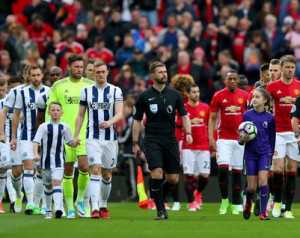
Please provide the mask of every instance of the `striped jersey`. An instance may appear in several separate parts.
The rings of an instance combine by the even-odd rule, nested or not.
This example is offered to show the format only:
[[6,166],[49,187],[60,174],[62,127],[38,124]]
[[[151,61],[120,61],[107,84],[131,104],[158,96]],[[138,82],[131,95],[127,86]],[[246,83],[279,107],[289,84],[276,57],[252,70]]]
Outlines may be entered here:
[[[11,139],[11,135],[12,129],[11,131],[12,126],[12,122],[13,108],[10,108],[8,113],[7,113],[5,122],[4,127],[5,135],[8,141],[12,140]],[[5,98],[4,96],[4,98],[0,100],[0,113],[2,112],[7,96],[7,94]]]
[[37,113],[37,100],[40,94],[50,89],[46,86],[42,85],[41,89],[36,90],[31,86],[25,88],[21,90],[17,93],[17,96],[15,105],[15,109],[22,110],[24,116],[23,125],[21,133],[21,140],[26,140],[31,141],[34,139],[35,133],[35,125]]
[[108,83],[104,88],[100,88],[95,85],[89,86],[85,88],[81,91],[80,101],[80,105],[86,107],[88,115],[88,119],[86,137],[88,139],[112,140],[116,140],[117,136],[113,124],[109,128],[103,129],[99,129],[99,123],[101,122],[110,120],[115,114],[115,103],[123,102],[123,96],[120,88]]
[[33,142],[41,145],[41,158],[40,165],[42,169],[64,168],[65,159],[64,140],[68,145],[72,140],[72,134],[69,126],[63,122],[55,123],[49,121],[40,125],[34,138]]
[[39,95],[37,101],[38,110],[41,111],[45,111],[47,106],[46,103],[49,98],[50,88],[46,88],[44,92]]

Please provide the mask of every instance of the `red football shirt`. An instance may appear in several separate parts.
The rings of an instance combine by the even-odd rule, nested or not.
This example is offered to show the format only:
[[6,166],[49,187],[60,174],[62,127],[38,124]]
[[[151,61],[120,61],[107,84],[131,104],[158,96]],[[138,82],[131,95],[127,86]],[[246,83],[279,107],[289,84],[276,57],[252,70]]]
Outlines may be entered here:
[[247,103],[247,107],[251,107],[252,106],[252,102],[253,94],[255,90],[254,88],[249,94],[248,96]]
[[91,58],[100,59],[104,61],[108,66],[113,67],[116,65],[114,55],[112,51],[104,47],[101,51],[97,51],[96,48],[92,47],[94,48],[88,48],[86,52],[87,58]]
[[183,140],[183,131],[184,131],[183,127],[183,123],[181,118],[177,110],[176,109],[175,118],[175,135],[176,137],[178,142],[181,142],[179,141]]
[[184,141],[183,139],[182,149],[198,150],[209,151],[208,129],[208,124],[210,113],[210,109],[209,105],[200,102],[197,106],[192,106],[186,102],[185,106],[189,115],[191,122],[192,128],[193,144],[189,145],[187,145],[186,137],[184,134]]
[[219,91],[215,93],[212,99],[211,106],[211,112],[215,112],[217,113],[220,109],[221,117],[221,121],[218,130],[218,139],[238,140],[238,127],[242,121],[243,114],[246,110],[246,106],[248,97],[248,93],[240,89],[237,89],[236,92],[229,92],[227,88]]
[[296,99],[300,93],[300,82],[294,78],[291,84],[287,84],[283,83],[281,79],[279,79],[267,85],[266,90],[270,93],[273,98],[273,113],[275,117],[276,128],[276,132],[293,132],[291,124],[290,113]]
[[53,30],[52,26],[49,25],[44,23],[41,29],[37,30],[32,23],[27,28],[28,34],[29,32],[29,37],[38,45],[39,51],[41,55],[44,53],[45,49],[45,43],[47,39],[47,37],[50,37],[52,40],[53,34]]

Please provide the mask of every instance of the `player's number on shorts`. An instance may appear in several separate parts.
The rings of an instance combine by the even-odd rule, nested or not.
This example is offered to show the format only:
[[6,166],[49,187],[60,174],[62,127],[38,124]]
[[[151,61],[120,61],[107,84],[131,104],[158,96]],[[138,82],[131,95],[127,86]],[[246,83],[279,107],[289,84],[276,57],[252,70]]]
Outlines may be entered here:
[[115,161],[115,159],[112,159],[112,162],[111,167],[114,167]]
[[204,161],[204,169],[210,169],[210,163],[206,161]]

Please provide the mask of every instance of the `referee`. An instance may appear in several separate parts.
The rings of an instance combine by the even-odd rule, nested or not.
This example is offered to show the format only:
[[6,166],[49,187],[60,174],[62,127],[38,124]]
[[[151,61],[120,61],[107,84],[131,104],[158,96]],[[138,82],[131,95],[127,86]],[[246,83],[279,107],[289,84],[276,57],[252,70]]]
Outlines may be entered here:
[[[136,157],[140,152],[140,148],[137,141],[141,130],[141,122],[145,113],[147,120],[145,126],[145,153],[151,173],[152,181],[151,188],[157,209],[157,215],[156,220],[163,220],[168,218],[168,214],[164,207],[164,199],[173,188],[177,187],[180,168],[180,162],[178,145],[175,133],[175,113],[177,109],[183,121],[183,126],[187,135],[187,143],[191,145],[193,141],[191,133],[191,123],[186,111],[183,100],[179,92],[166,86],[167,78],[167,72],[166,67],[162,62],[155,61],[150,66],[149,71],[154,83],[152,87],[143,92],[139,97],[136,103],[134,112],[133,135],[133,152]],[[166,174],[166,181],[163,181],[163,170]]]

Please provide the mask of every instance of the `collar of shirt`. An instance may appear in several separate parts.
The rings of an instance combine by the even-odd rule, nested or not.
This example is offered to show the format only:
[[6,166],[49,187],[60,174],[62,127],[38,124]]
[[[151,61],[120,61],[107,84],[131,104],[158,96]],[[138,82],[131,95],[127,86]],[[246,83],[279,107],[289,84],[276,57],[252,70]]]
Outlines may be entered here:
[[166,92],[168,87],[166,85],[165,88],[161,91],[159,91],[152,86],[152,90],[157,94],[165,93]]

